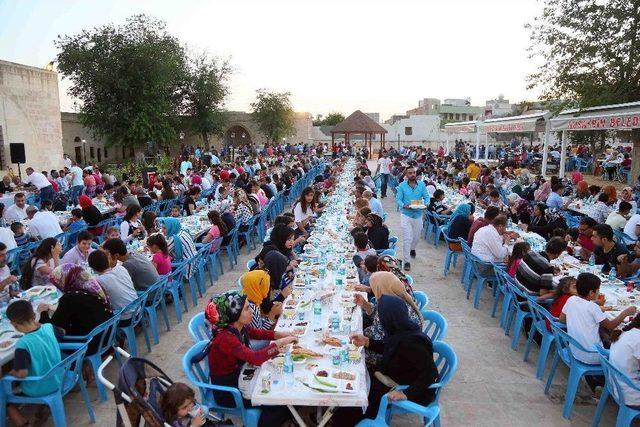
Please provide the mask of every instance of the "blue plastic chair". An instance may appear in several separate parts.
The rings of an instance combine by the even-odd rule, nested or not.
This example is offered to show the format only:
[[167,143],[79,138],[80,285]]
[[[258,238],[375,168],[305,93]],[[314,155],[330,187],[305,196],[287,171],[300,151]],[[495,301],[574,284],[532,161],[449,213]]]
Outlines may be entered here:
[[428,305],[429,301],[429,299],[425,292],[419,291],[414,291],[413,293],[413,297],[417,304],[419,309],[421,310],[425,308]]
[[502,277],[498,275],[498,270],[502,270],[502,272],[507,272],[505,271],[506,265],[503,263],[492,263],[494,270],[496,274],[496,279],[494,291],[494,299],[491,312],[491,317],[496,317],[497,308],[499,304],[500,296],[501,294],[503,296],[502,313],[501,312],[500,326],[504,328],[505,321],[508,309],[511,299],[509,292],[507,292],[506,286]]
[[[469,256],[472,269],[472,275],[467,286],[466,291],[467,300],[469,299],[473,282],[475,279],[476,287],[474,299],[474,308],[478,308],[483,289],[488,282],[496,283],[496,278],[494,269],[492,263],[483,261],[470,252],[464,256]],[[487,274],[483,269],[490,268],[493,273]],[[498,287],[494,287],[496,292]]]
[[462,249],[465,259],[463,266],[463,270],[461,276],[461,282],[466,290],[469,285],[472,277],[473,269],[471,263],[471,259],[472,255],[471,252],[471,248],[465,239],[459,237],[459,242],[461,243]]
[[210,250],[204,255],[204,262],[208,263],[207,268],[211,283],[218,280],[219,276],[223,273],[223,269],[222,262],[220,258],[221,246],[224,237],[219,237],[210,242]]
[[189,332],[191,336],[196,343],[205,340],[210,340],[212,336],[211,328],[206,325],[204,311],[195,315],[190,321],[188,327]]
[[442,231],[442,226],[448,223],[451,215],[440,215],[434,212],[433,211],[432,217],[435,222],[433,225],[434,240],[433,245],[437,248],[439,244]]
[[426,334],[430,337],[432,341],[443,341],[446,335],[448,327],[448,323],[444,317],[439,313],[435,311],[431,310],[422,309],[421,313],[424,320],[423,331]]
[[[102,361],[102,356],[108,352],[114,346],[118,329],[117,325],[121,317],[122,309],[114,314],[110,319],[94,328],[88,335],[82,336],[75,336],[65,335],[63,338],[65,342],[69,342],[76,343],[80,342],[84,344],[90,342],[95,336],[98,341],[97,349],[94,353],[89,355],[85,354],[83,359],[88,361],[92,368],[95,378],[98,378],[98,369]],[[96,381],[96,384],[99,396],[102,401],[106,401],[107,397],[106,388],[100,381]]]
[[[512,341],[511,346],[512,350],[517,350],[518,344],[524,327],[525,319],[532,318],[532,313],[528,310],[527,301],[527,294],[513,278],[507,274],[504,270],[501,269],[496,272],[501,278],[509,295],[509,305],[505,325],[505,334],[508,335],[513,321]],[[515,321],[513,317],[515,314]]]
[[258,217],[259,216],[253,216],[247,223],[241,225],[247,227],[244,231],[238,231],[238,235],[244,238],[246,245],[246,252],[248,256],[251,252],[251,250],[256,248],[255,240],[253,238],[254,231],[255,225],[254,225]]
[[184,263],[173,264],[175,268],[169,275],[165,289],[165,293],[169,294],[172,296],[174,308],[176,312],[176,316],[178,323],[182,321],[182,313],[180,305],[181,300],[186,313],[188,310],[187,303],[186,290],[184,285],[184,281],[187,273],[188,264]]
[[145,316],[145,304],[147,300],[149,291],[147,291],[142,294],[134,301],[128,305],[123,309],[123,313],[131,313],[130,322],[129,326],[118,326],[118,332],[125,335],[127,341],[129,353],[137,358],[138,353],[135,329],[136,326],[141,325],[142,332],[146,343],[147,351],[150,352],[151,348],[150,341],[146,326],[143,321]]
[[550,348],[555,339],[552,331],[547,328],[547,322],[560,325],[557,318],[553,316],[531,296],[528,295],[527,302],[532,315],[532,324],[525,347],[523,359],[526,363],[536,332],[542,335],[536,371],[536,379],[542,379],[544,372]]
[[[209,366],[208,356],[199,361],[196,360],[198,355],[202,352],[209,342],[208,340],[203,340],[192,346],[184,355],[182,359],[182,364],[185,375],[190,382],[199,389],[201,397],[201,403],[206,406],[211,410],[223,415],[230,414],[238,416],[242,418],[242,425],[249,427],[257,426],[261,414],[261,410],[257,408],[245,408],[242,396],[240,392],[237,388],[215,385],[210,383]],[[232,395],[235,402],[235,407],[225,407],[217,403],[213,394],[214,390],[226,392]]]
[[605,386],[596,409],[592,422],[592,426],[595,427],[599,425],[603,410],[610,395],[619,406],[616,423],[616,427],[623,427],[630,426],[635,418],[640,415],[640,410],[629,407],[625,401],[625,394],[623,389],[623,385],[633,390],[637,393],[640,392],[640,388],[624,373],[617,368],[608,360],[609,352],[600,346],[596,346],[605,377]]
[[603,367],[599,364],[586,364],[575,359],[569,346],[571,345],[579,350],[587,353],[598,354],[597,350],[591,350],[587,349],[574,339],[570,335],[555,324],[551,324],[556,344],[556,353],[552,363],[550,373],[545,388],[545,394],[547,394],[554,377],[559,361],[562,360],[569,368],[569,377],[567,383],[563,413],[564,418],[570,419],[573,406],[581,378],[585,375],[603,375]]
[[409,285],[409,286],[413,286],[414,280],[412,276],[407,274],[405,274],[405,276]]
[[425,209],[424,222],[424,238],[428,241],[431,235],[435,235],[435,230],[437,227],[434,222],[433,215],[432,211],[426,210]]
[[[457,356],[451,347],[447,344],[441,341],[435,341],[433,344],[433,351],[436,366],[439,372],[439,381],[431,385],[429,389],[435,389],[435,397],[433,402],[426,407],[407,400],[393,402],[387,416],[389,422],[393,414],[410,413],[418,414],[424,418],[425,425],[429,425],[432,421],[435,427],[440,425],[439,412],[434,412],[433,406],[439,406],[439,399],[441,390],[450,380],[457,369],[458,361]],[[401,390],[408,388],[407,386],[400,386],[396,389]],[[433,421],[429,420],[433,416]]]
[[455,251],[450,248],[450,244],[459,244],[459,240],[449,238],[447,226],[443,225],[440,228],[441,233],[445,240],[446,246],[446,252],[444,264],[444,276],[446,277],[450,269],[452,262],[454,267],[456,267],[458,257],[463,251]]
[[396,246],[398,241],[398,237],[396,236],[390,236],[388,240],[390,249],[396,249]]
[[251,270],[256,264],[256,261],[253,259],[249,259],[251,260],[248,260],[246,265],[247,269],[247,270]]
[[237,257],[238,235],[238,225],[228,232],[227,236],[229,236],[229,242],[225,245],[220,247],[225,250],[228,258],[229,259],[230,269],[234,268],[235,264],[237,264]]
[[[5,376],[0,379],[2,387],[0,391],[0,418],[3,426],[7,419],[6,408],[8,403],[20,405],[25,404],[31,405],[36,404],[47,405],[50,409],[55,427],[63,427],[67,425],[63,399],[78,383],[82,398],[89,414],[91,422],[95,422],[95,416],[85,384],[82,378],[82,361],[87,350],[87,345],[77,345],[65,343],[61,343],[59,348],[63,351],[74,351],[69,355],[62,354],[62,360],[42,376],[18,378],[10,375]],[[51,394],[35,397],[13,394],[13,384],[33,383],[49,379],[55,376],[62,379],[57,390]]]
[[[170,331],[170,326],[166,304],[164,296],[167,290],[169,275],[161,276],[159,280],[151,286],[149,288],[146,293],[147,299],[144,308],[144,315],[150,326],[155,345],[159,343],[159,332],[157,314],[158,307],[161,309],[167,331]],[[180,302],[173,302],[178,304]]]
[[378,251],[378,256],[386,256],[384,255],[390,256],[395,258],[396,257],[396,253],[395,249],[394,249],[388,248],[390,249],[386,249]]
[[[211,250],[213,242],[201,245],[198,250],[198,262],[196,267],[197,271],[197,282],[201,298],[206,292],[207,284],[206,275],[206,271],[211,268],[208,258],[208,255]],[[213,281],[208,282],[212,285]],[[209,273],[210,278],[212,273]]]

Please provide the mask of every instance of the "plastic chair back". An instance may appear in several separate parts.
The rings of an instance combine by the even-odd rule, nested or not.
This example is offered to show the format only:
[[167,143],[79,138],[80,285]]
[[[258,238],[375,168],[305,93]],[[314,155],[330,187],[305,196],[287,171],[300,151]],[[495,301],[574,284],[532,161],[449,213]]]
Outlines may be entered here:
[[246,265],[247,269],[247,270],[251,270],[256,264],[256,261],[253,259],[249,259],[251,260],[248,260]]
[[211,339],[211,328],[208,327],[205,321],[205,317],[204,312],[200,312],[193,317],[190,321],[188,327],[189,332],[194,341],[198,342]]
[[640,388],[624,373],[617,368],[609,360],[609,352],[597,344],[596,348],[605,376],[605,386],[609,391],[609,392],[619,406],[627,406],[624,399],[625,395],[623,385],[632,389],[637,393],[640,392]]
[[583,363],[573,357],[572,348],[574,348],[583,352],[597,354],[597,350],[588,350],[561,328],[559,325],[552,323],[551,326],[556,342],[557,350],[564,362],[568,365],[575,363]]
[[414,291],[413,293],[413,297],[417,304],[419,309],[421,310],[427,306],[429,301],[429,299],[425,292],[419,291]]
[[448,324],[445,318],[439,313],[435,311],[423,309],[421,313],[424,320],[423,332],[429,336],[432,341],[440,341],[444,340],[448,328]]
[[87,336],[89,342],[95,337],[100,336],[98,346],[95,354],[101,355],[105,353],[114,345],[118,328],[117,326],[123,310],[120,310],[113,315],[110,319],[95,328]]

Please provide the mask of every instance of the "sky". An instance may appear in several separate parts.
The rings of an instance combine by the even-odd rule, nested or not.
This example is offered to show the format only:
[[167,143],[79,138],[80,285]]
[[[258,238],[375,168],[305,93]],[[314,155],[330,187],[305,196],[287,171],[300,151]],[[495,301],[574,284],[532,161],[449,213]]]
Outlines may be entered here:
[[[122,24],[128,16],[144,13],[165,21],[169,31],[194,51],[206,51],[212,55],[229,59],[235,71],[230,82],[231,93],[226,106],[229,110],[248,111],[258,88],[291,92],[294,110],[325,114],[336,111],[347,115],[357,109],[367,112],[379,112],[382,119],[416,107],[421,98],[471,98],[472,105],[482,105],[501,94],[512,102],[537,99],[538,91],[526,89],[526,75],[535,71],[535,62],[528,59],[529,33],[523,26],[541,12],[542,4],[535,0],[368,0],[268,0],[256,1],[234,0],[154,0],[0,0],[0,59],[42,68],[58,54],[53,41],[60,35],[71,34],[108,23]],[[73,112],[74,102],[66,93],[69,83],[61,79],[61,109]]]

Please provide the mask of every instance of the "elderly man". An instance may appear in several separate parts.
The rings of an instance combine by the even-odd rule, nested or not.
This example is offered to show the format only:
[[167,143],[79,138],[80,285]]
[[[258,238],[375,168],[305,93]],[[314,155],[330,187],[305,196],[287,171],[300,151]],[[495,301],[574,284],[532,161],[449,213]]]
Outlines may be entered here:
[[369,206],[372,212],[373,213],[377,214],[380,218],[384,218],[384,211],[383,207],[381,203],[378,199],[373,197],[373,193],[369,190],[365,190],[362,195],[365,199],[369,201]]
[[5,209],[3,216],[6,222],[9,224],[13,222],[20,221],[27,218],[27,210],[26,197],[24,193],[21,192],[14,195],[14,204]]
[[11,181],[11,178],[7,175],[5,175],[0,182],[0,193],[4,194],[5,193],[13,191],[14,186]]

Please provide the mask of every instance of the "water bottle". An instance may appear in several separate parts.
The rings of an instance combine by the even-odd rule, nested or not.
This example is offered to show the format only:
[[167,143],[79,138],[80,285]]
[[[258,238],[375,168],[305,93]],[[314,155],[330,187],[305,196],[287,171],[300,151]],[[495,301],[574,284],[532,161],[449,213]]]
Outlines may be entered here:
[[314,319],[313,317],[314,328],[318,328],[321,327],[322,307],[321,301],[320,301],[319,297],[315,296],[313,303],[313,311]]
[[283,368],[285,385],[289,387],[294,385],[294,368],[293,361],[291,353],[291,347],[289,346],[286,351],[284,361]]
[[513,223],[511,217],[509,217],[508,220],[507,228],[510,229],[513,227]]
[[608,280],[610,283],[614,283],[616,279],[616,269],[612,267],[609,272],[608,279]]
[[340,317],[337,312],[338,311],[334,310],[331,319],[331,328],[335,333],[339,333],[340,329]]
[[349,362],[349,351],[346,342],[343,342],[343,344],[341,348],[341,360],[342,364],[345,364]]
[[589,258],[589,265],[590,267],[594,267],[595,265],[595,255],[592,253]]

